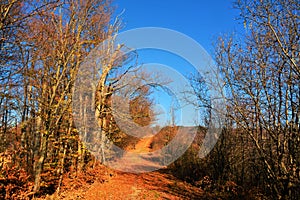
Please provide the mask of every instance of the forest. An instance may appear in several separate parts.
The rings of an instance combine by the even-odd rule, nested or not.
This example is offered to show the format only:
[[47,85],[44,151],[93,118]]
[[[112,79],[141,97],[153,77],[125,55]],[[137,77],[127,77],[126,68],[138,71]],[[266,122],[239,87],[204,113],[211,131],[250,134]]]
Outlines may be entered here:
[[[212,96],[209,84],[201,73],[194,73],[189,78],[196,97],[197,105],[205,115],[204,123],[191,128],[178,125],[173,120],[165,127],[155,127],[159,132],[151,138],[140,138],[136,126],[146,127],[142,132],[151,132],[147,127],[155,118],[157,114],[153,108],[155,102],[152,97],[153,88],[168,84],[168,80],[161,80],[158,75],[141,70],[135,64],[139,54],[133,50],[128,54],[126,44],[117,44],[115,39],[124,27],[121,16],[116,16],[114,3],[110,0],[1,0],[0,7],[0,199],[286,199],[295,200],[300,199],[300,14],[300,2],[296,0],[237,0],[231,5],[240,12],[238,19],[247,31],[242,35],[224,33],[215,40],[213,55],[222,84],[218,85],[225,103],[219,106],[212,106]],[[192,128],[196,135],[183,155],[167,166],[162,165],[154,155],[152,160],[139,156],[136,164],[149,172],[131,174],[131,169],[138,167],[128,163],[131,153],[154,153],[170,143],[180,131],[188,133]],[[222,121],[221,133],[215,145],[204,158],[198,155],[205,136],[214,121]],[[114,170],[108,164],[115,156],[122,170]],[[97,82],[93,85],[86,87],[85,80],[76,79],[80,76]],[[112,154],[115,145],[125,151],[117,155]],[[121,129],[118,125],[119,120],[126,125],[128,129]],[[81,67],[88,63],[90,70],[83,72]],[[180,149],[185,141],[183,137],[178,139],[183,142],[175,145]],[[121,106],[123,102],[128,102],[128,108]],[[95,123],[88,123],[91,118],[95,119]],[[97,60],[91,63],[86,58]],[[116,101],[119,107],[114,109]],[[148,84],[143,86],[145,79]],[[129,135],[126,130],[134,133]]]

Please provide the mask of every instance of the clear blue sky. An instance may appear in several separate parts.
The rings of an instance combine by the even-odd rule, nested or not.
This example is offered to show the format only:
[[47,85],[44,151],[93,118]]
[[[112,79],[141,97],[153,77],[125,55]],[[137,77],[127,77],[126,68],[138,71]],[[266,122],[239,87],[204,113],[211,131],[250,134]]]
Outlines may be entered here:
[[120,13],[125,8],[125,12],[122,16],[125,26],[125,30],[141,27],[149,26],[169,28],[183,33],[191,37],[197,41],[210,53],[212,52],[212,42],[222,33],[226,33],[235,31],[239,33],[242,32],[243,27],[241,23],[236,20],[239,14],[237,10],[233,8],[233,0],[151,0],[115,0],[114,3],[117,7],[116,13]]
[[[216,40],[218,36],[222,34],[235,32],[237,34],[243,33],[244,29],[240,21],[236,20],[238,16],[238,10],[233,9],[233,1],[229,0],[173,0],[115,0],[114,3],[117,6],[116,15],[125,10],[122,16],[122,20],[124,25],[123,31],[136,28],[147,27],[161,27],[175,30],[187,35],[197,41],[211,55],[213,51],[213,44]],[[141,51],[139,57],[140,62],[145,63],[159,63],[168,65],[179,71],[185,76],[187,77],[189,69],[192,73],[191,67],[184,60],[180,60],[165,53],[154,51]],[[170,120],[169,112],[172,102],[172,98],[166,94],[161,94],[164,92],[156,92],[153,96],[158,104],[162,104],[165,115],[160,116],[160,124],[166,124],[166,122]],[[192,125],[192,122],[186,122],[180,125]]]

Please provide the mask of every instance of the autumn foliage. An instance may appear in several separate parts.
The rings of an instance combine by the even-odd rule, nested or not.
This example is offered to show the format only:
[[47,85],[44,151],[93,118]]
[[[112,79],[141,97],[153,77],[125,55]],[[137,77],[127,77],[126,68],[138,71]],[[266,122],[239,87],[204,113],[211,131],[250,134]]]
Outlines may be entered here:
[[[138,57],[135,52],[127,54],[122,53],[127,44],[116,45],[114,38],[123,26],[119,18],[114,18],[114,6],[110,0],[69,0],[65,1],[53,0],[42,1],[36,0],[5,0],[0,3],[0,193],[0,199],[30,199],[49,196],[60,198],[67,191],[79,190],[94,183],[103,184],[116,173],[104,166],[107,158],[104,153],[114,144],[126,150],[134,150],[141,140],[137,137],[126,134],[118,125],[114,115],[118,114],[124,121],[129,120],[138,126],[145,127],[155,120],[156,114],[153,109],[154,100],[151,98],[152,86],[138,86],[145,79],[157,79],[147,72],[141,72],[133,65]],[[148,187],[160,189],[148,180],[165,180],[162,193],[170,192],[183,198],[226,199],[300,199],[300,124],[299,9],[299,1],[293,0],[264,1],[254,0],[237,0],[233,6],[238,9],[246,32],[242,38],[222,36],[216,41],[214,57],[222,80],[221,88],[217,88],[224,93],[225,102],[222,111],[222,133],[214,147],[205,158],[200,159],[198,154],[208,129],[215,125],[211,124],[212,113],[219,112],[218,108],[211,105],[211,97],[200,74],[195,74],[191,80],[201,108],[204,114],[203,124],[196,125],[197,133],[193,143],[182,157],[161,171],[141,176],[117,173],[131,179],[148,182]],[[85,62],[96,68],[91,73],[99,78],[97,84],[80,89],[85,90],[95,87],[91,102],[87,101],[90,96],[79,96],[80,108],[74,112],[73,102],[76,78],[81,75],[80,66]],[[189,127],[175,125],[174,120],[164,127],[156,127],[160,130],[145,149],[153,152],[167,145],[175,136],[180,127],[184,130]],[[80,122],[88,124],[86,110],[91,109],[101,130],[94,135],[84,128],[86,134],[81,134],[74,121],[75,117],[80,117]],[[113,113],[112,104],[113,97],[129,101],[129,113]],[[82,143],[82,136],[97,142],[93,153],[86,143]],[[95,66],[84,59],[103,58]],[[189,196],[188,192],[191,187],[196,193]],[[154,190],[149,196],[153,198],[158,197]],[[94,152],[101,156],[96,158]],[[184,194],[180,193],[185,187]],[[136,89],[133,93],[127,92]]]

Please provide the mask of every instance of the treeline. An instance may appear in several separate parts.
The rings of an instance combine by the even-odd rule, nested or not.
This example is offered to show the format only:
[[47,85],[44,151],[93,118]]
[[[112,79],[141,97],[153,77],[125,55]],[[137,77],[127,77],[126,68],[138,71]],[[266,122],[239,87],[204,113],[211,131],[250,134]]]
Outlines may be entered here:
[[85,162],[86,153],[80,142],[72,120],[71,102],[72,98],[72,89],[78,68],[82,60],[90,51],[94,47],[107,38],[113,31],[109,24],[111,19],[112,9],[110,2],[101,0],[89,1],[28,1],[10,0],[1,2],[1,17],[0,21],[1,47],[1,95],[0,106],[1,128],[1,198],[28,198],[43,192],[52,193],[60,188],[63,174],[72,167],[74,171],[81,171]]
[[300,39],[299,1],[290,0],[280,1],[237,1],[234,5],[240,12],[240,20],[245,26],[245,35],[221,36],[215,46],[215,60],[222,78],[222,87],[216,89],[223,92],[226,103],[226,109],[219,110],[217,106],[212,108],[208,88],[201,75],[194,75],[193,84],[199,98],[199,105],[205,108],[208,116],[212,113],[221,112],[223,129],[217,144],[207,157],[203,159],[198,158],[198,152],[203,137],[197,142],[198,147],[191,148],[182,158],[175,162],[173,168],[178,175],[185,180],[197,183],[211,192],[224,192],[224,185],[229,190],[235,188],[231,193],[225,192],[225,197],[231,198],[268,199],[299,199],[300,195],[300,80],[300,67],[299,63]]
[[[117,113],[123,121],[133,119],[135,123],[142,125],[148,125],[154,114],[151,109],[152,102],[149,97],[150,88],[141,84],[141,80],[151,80],[149,74],[141,71],[135,65],[131,65],[131,61],[136,62],[136,52],[124,53],[124,44],[115,44],[115,37],[121,26],[119,17],[113,18],[114,8],[110,0],[90,0],[86,1],[76,0],[61,1],[57,0],[42,1],[28,0],[9,0],[1,2],[0,35],[0,80],[0,199],[27,199],[53,193],[59,194],[65,177],[76,179],[90,169],[98,170],[99,163],[105,163],[109,153],[109,149],[113,142],[123,148],[128,148],[139,140],[135,137],[128,136],[117,126],[112,114],[112,102],[111,98],[114,92],[120,99],[126,99],[129,104],[129,113],[121,112]],[[92,77],[93,82],[79,82],[86,77]],[[96,128],[101,127],[97,133],[91,132]],[[137,85],[141,86],[132,92],[132,88]],[[89,119],[93,116],[94,120]]]
[[[75,174],[73,177],[82,172],[88,164],[93,167],[97,161],[90,153],[80,140],[78,132],[75,126],[72,105],[72,95],[74,91],[74,84],[81,64],[88,54],[103,41],[107,41],[107,46],[97,49],[95,56],[101,56],[106,58],[102,63],[98,63],[101,68],[102,72],[97,88],[94,105],[98,117],[107,121],[99,120],[104,136],[100,134],[102,143],[108,135],[117,139],[122,137],[120,130],[116,130],[115,122],[109,120],[110,118],[107,104],[121,76],[130,70],[118,70],[123,62],[129,62],[135,55],[122,55],[114,47],[113,39],[120,26],[120,20],[112,18],[114,8],[109,0],[94,0],[84,1],[70,0],[64,1],[52,0],[46,1],[24,0],[9,0],[0,2],[1,13],[0,18],[0,129],[0,191],[1,199],[31,198],[43,194],[59,193],[64,174]],[[149,109],[150,103],[141,107],[140,102],[147,102],[147,88],[141,92],[137,91],[131,98],[131,110],[136,122],[146,123],[141,111]],[[80,115],[86,107],[80,110]],[[85,106],[84,101],[80,102]]]

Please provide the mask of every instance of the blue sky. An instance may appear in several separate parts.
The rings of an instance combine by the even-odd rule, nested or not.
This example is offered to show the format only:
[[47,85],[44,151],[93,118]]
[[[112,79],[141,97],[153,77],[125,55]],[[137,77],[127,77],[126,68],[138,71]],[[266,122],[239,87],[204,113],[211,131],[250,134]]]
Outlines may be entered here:
[[[120,13],[124,10],[122,17],[124,27],[121,31],[144,27],[161,27],[175,30],[187,35],[197,41],[209,54],[213,54],[213,46],[218,36],[228,33],[242,34],[244,30],[243,26],[240,21],[236,20],[239,14],[237,10],[233,9],[232,1],[228,0],[186,0],[184,1],[174,0],[115,0],[114,3],[117,7],[116,11],[116,15]],[[192,66],[190,66],[185,60],[181,60],[177,57],[163,52],[147,50],[139,51],[139,59],[140,63],[159,63],[170,66],[181,73],[188,78],[189,72],[193,72]],[[153,94],[156,103],[161,105],[160,107],[164,113],[163,115],[159,116],[159,124],[163,125],[168,123],[170,120],[169,110],[172,103],[174,104],[174,100],[167,94],[161,91],[160,91]],[[193,125],[192,119],[188,120],[186,116],[182,116],[182,118],[186,119],[185,122],[176,122],[181,125]],[[176,118],[179,119],[180,112],[177,112]]]
[[125,27],[124,30],[141,27],[149,26],[169,28],[183,33],[191,37],[197,41],[210,53],[212,52],[212,42],[222,33],[235,32],[240,33],[243,31],[243,27],[241,23],[236,20],[239,13],[236,9],[233,9],[233,1],[229,0],[184,0],[186,1],[178,0],[114,0],[117,7],[116,13],[120,13],[125,8],[125,12],[122,16]]

